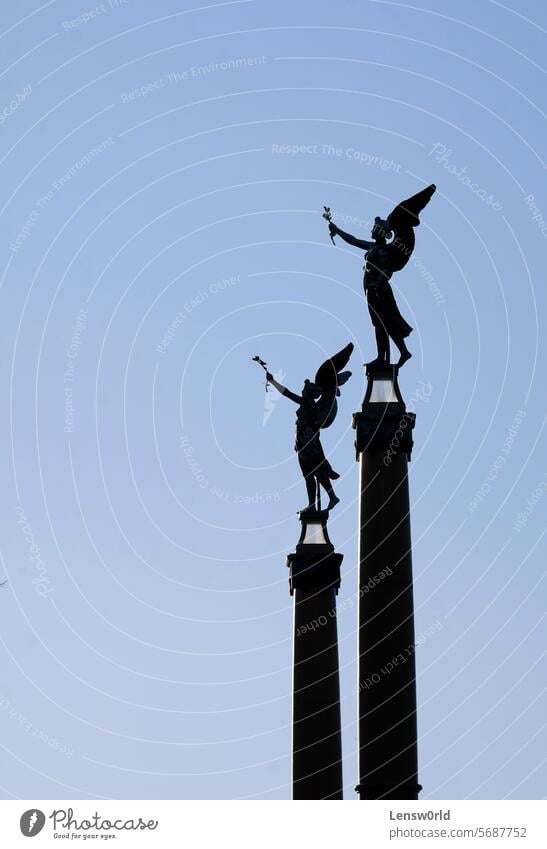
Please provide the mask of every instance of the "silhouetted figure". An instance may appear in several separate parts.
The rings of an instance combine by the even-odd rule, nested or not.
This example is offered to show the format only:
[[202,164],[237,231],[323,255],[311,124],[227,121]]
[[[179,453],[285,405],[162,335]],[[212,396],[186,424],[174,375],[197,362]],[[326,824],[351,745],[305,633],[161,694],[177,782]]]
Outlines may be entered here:
[[[390,363],[390,337],[399,351],[399,368],[412,356],[405,343],[406,337],[412,332],[412,328],[400,313],[389,281],[394,272],[399,271],[406,265],[414,249],[415,239],[414,228],[420,224],[418,215],[428,203],[436,188],[433,184],[399,204],[386,219],[376,218],[371,232],[372,242],[359,239],[341,230],[324,214],[329,222],[329,231],[331,238],[338,235],[346,242],[365,251],[364,287],[370,315],[375,331],[377,347],[377,358],[370,363],[369,367],[384,367]],[[392,241],[386,241],[393,235]]]
[[320,486],[329,494],[328,510],[332,509],[339,501],[333,489],[331,481],[339,477],[326,458],[320,440],[320,430],[331,425],[337,414],[337,397],[340,393],[339,388],[352,376],[350,371],[340,371],[346,365],[353,350],[353,344],[349,343],[343,350],[324,362],[317,372],[314,381],[306,380],[301,395],[293,393],[274,379],[271,373],[267,371],[267,380],[283,395],[298,404],[296,419],[296,438],[295,447],[306,485],[309,503],[305,509],[320,509]]

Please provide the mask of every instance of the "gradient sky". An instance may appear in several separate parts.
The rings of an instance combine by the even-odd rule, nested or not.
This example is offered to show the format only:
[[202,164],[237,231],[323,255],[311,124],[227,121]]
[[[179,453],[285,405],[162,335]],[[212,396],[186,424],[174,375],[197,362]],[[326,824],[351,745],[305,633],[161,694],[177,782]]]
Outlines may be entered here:
[[545,250],[547,231],[544,155],[546,9],[539,0],[436,2],[242,0],[200,5],[172,0],[91,3],[24,0],[2,6],[0,96],[2,198],[0,251],[2,440],[1,587],[0,735],[3,798],[290,798],[291,612],[285,556],[296,544],[305,492],[293,449],[294,405],[264,390],[263,374],[250,358],[259,353],[281,380],[297,391],[327,356],[354,340],[353,377],[343,389],[338,419],[324,437],[324,447],[341,477],[329,534],[344,558],[339,617],[345,797],[353,800],[356,780],[356,580],[357,480],[350,415],[361,406],[364,386],[363,364],[375,348],[362,291],[362,255],[342,242],[332,247],[320,211],[329,204],[342,227],[366,238],[373,218],[432,181],[439,189],[421,219],[414,257],[393,282],[402,313],[415,328],[400,386],[417,419],[411,477],[422,798],[541,798],[546,792],[543,681],[547,481],[545,425]]

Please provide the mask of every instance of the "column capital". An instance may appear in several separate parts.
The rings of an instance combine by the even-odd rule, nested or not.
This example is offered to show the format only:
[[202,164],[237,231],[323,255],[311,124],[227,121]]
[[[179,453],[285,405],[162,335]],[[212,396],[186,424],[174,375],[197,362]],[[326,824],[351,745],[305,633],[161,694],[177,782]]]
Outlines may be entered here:
[[362,452],[375,449],[384,449],[388,458],[399,453],[405,453],[410,461],[413,444],[412,431],[415,425],[416,414],[408,412],[398,384],[398,367],[394,365],[380,367],[366,366],[367,387],[361,411],[353,413],[353,427],[356,431],[355,444],[357,459]]
[[297,588],[314,591],[334,586],[337,593],[340,585],[340,567],[343,559],[343,555],[336,553],[328,535],[327,522],[329,512],[310,509],[299,512],[299,518],[302,525],[300,538],[295,551],[287,556],[287,566],[289,570],[289,585],[291,596]]

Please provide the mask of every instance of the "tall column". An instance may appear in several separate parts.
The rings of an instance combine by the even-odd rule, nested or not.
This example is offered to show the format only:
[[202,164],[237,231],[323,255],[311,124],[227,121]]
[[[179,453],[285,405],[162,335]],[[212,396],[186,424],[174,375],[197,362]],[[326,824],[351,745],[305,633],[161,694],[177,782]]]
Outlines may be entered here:
[[410,458],[415,414],[407,412],[398,386],[396,365],[381,369],[367,370],[368,385],[361,412],[354,414],[357,458],[360,465],[358,691],[359,743],[359,783],[356,788],[361,799],[417,799],[422,786],[418,785],[414,624],[410,518],[407,462]]
[[294,800],[343,799],[339,670],[336,607],[336,597],[340,583],[340,569],[342,555],[336,553],[328,537],[327,526],[328,511],[303,511],[300,515],[302,526],[301,536],[295,552],[288,556],[287,561],[290,571],[289,584],[294,601],[293,725],[292,748],[292,783]]

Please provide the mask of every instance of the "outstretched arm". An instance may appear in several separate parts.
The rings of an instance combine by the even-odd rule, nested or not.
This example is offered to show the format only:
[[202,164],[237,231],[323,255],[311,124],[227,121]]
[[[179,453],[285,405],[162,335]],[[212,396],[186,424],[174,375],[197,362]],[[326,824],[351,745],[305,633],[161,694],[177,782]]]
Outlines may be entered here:
[[301,405],[303,402],[303,398],[297,395],[289,390],[281,384],[276,381],[271,374],[272,373],[267,372],[266,377],[268,382],[276,388],[280,393],[296,403],[296,404]]
[[346,242],[351,245],[359,248],[365,251],[369,250],[373,246],[374,242],[358,239],[350,234],[340,229],[332,221],[329,225],[329,231],[332,237],[338,235]]

